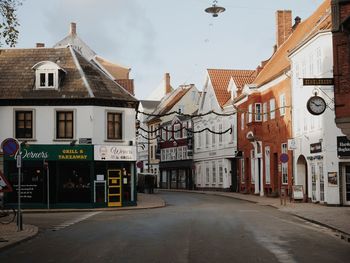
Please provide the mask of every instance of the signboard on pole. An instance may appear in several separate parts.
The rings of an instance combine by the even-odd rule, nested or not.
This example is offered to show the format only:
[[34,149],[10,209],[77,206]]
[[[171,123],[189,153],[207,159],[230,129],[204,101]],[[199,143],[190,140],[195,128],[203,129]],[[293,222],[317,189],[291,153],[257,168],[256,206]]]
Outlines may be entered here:
[[11,156],[16,154],[19,148],[19,144],[17,140],[13,138],[7,138],[2,142],[1,147],[5,155],[7,155]]

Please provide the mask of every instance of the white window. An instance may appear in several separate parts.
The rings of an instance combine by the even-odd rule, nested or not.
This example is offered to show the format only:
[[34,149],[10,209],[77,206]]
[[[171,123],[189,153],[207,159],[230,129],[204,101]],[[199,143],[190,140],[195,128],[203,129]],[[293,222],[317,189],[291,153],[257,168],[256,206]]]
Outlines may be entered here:
[[251,150],[251,183],[254,184],[255,184],[255,157],[254,150]]
[[284,116],[286,112],[286,98],[284,92],[282,95],[281,93],[279,97],[280,103],[280,116]]
[[223,140],[222,129],[223,131],[223,125],[221,124],[219,124],[219,134],[220,132],[219,137],[219,143],[221,144]]
[[206,146],[207,147],[209,147],[210,144],[209,139],[210,141],[209,132],[207,129],[205,132]]
[[215,184],[216,184],[216,180],[217,182],[216,178],[217,174],[216,176],[216,165],[214,160],[212,163],[212,183]]
[[168,140],[172,139],[173,135],[172,137],[172,126],[167,126],[167,140]]
[[262,120],[261,103],[255,103],[255,121],[260,121]]
[[[212,145],[215,146],[216,140],[216,134],[214,133],[212,133]],[[216,132],[215,131],[215,126],[212,126],[212,131]]]
[[270,117],[271,119],[275,119],[275,99],[270,99]]
[[253,113],[252,110],[253,112],[252,108],[252,104],[251,103],[248,107],[248,123],[251,123],[252,121],[252,117]]
[[267,104],[265,101],[263,104],[263,121],[267,121],[268,119]]
[[175,139],[180,139],[181,137],[181,128],[180,124],[174,124],[174,135]]
[[162,137],[160,137],[164,140],[167,140],[166,136],[166,132],[165,127],[162,127]]
[[210,180],[210,170],[209,163],[206,163],[206,184],[209,184]]
[[223,182],[223,166],[222,162],[219,162],[219,184],[222,184]]
[[183,138],[187,138],[188,134],[187,130],[188,126],[188,123],[183,123],[182,130],[183,137],[182,135]]
[[241,168],[240,166],[241,170],[241,183],[243,183],[244,185],[245,181],[245,161],[243,157],[241,160],[240,158]]
[[244,113],[241,113],[241,130],[244,130],[245,120],[245,118]]
[[196,184],[199,186],[201,186],[202,180],[201,166],[199,163],[197,166],[196,182]]
[[270,148],[271,147],[267,146],[265,148],[265,176],[266,184],[270,184]]
[[[282,163],[282,184],[288,184],[288,163],[286,162],[284,163]],[[281,148],[282,155],[283,154],[287,154],[288,152],[287,147],[287,143],[282,143]]]
[[197,139],[198,142],[198,148],[201,148],[202,144],[202,133],[197,133],[198,138],[197,136],[198,140]]
[[31,68],[35,70],[35,75],[36,89],[58,89],[59,83],[59,77],[60,75],[65,73],[66,71],[64,70],[55,63],[50,61],[43,61],[38,63]]

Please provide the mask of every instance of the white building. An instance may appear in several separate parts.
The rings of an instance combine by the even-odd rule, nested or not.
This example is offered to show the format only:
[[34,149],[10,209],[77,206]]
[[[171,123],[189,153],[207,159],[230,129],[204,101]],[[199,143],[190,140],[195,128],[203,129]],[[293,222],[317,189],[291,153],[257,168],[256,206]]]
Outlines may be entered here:
[[[334,205],[340,204],[340,189],[339,174],[340,160],[337,153],[337,136],[342,136],[341,132],[336,126],[334,121],[335,117],[334,106],[334,94],[333,85],[305,85],[308,83],[303,83],[303,79],[308,78],[316,80],[333,77],[333,59],[331,26],[330,24],[322,29],[317,28],[317,32],[312,32],[303,42],[290,52],[289,58],[290,58],[292,70],[292,102],[293,130],[294,156],[293,161],[294,181],[294,185],[303,185],[304,193],[313,202],[317,202]],[[325,112],[319,115],[312,115],[307,109],[307,101],[316,94],[323,98],[327,105]],[[330,9],[329,12],[321,17],[324,21],[330,20]]]
[[[22,152],[23,163],[22,168],[22,201],[24,206],[77,207],[136,205],[135,177],[136,173],[135,118],[138,101],[93,63],[87,60],[71,46],[60,48],[4,49],[0,50],[0,120],[7,125],[0,125],[0,141],[9,138],[14,138],[23,143]],[[4,174],[16,189],[18,176],[14,158],[10,156],[4,159]],[[16,202],[16,191],[7,195],[7,202]]]
[[249,83],[253,80],[254,71],[246,70],[238,70],[208,69],[205,83],[199,105],[198,115],[204,114],[213,111],[219,114],[213,113],[193,119],[194,125],[194,146],[195,182],[197,189],[213,189],[238,191],[237,170],[236,156],[237,154],[237,117],[232,103],[233,97],[237,95],[237,90],[242,88],[244,84]]

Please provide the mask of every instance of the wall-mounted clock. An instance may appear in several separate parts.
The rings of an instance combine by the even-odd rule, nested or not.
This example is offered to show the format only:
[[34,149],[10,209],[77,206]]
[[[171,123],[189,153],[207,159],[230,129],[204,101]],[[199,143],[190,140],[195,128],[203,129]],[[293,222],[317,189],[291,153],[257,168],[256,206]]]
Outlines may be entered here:
[[313,115],[319,115],[323,113],[326,109],[327,106],[325,101],[322,97],[315,95],[316,96],[312,96],[307,102],[307,108],[309,112]]

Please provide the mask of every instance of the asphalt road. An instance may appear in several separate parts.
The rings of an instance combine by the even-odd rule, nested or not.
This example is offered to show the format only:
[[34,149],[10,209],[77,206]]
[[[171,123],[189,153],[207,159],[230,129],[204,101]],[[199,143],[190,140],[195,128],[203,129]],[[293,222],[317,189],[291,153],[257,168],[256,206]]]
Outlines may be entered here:
[[27,223],[34,223],[40,227],[41,231],[35,238],[8,249],[0,253],[0,262],[133,262],[137,263],[152,262],[277,262],[350,262],[350,245],[336,237],[331,231],[314,225],[270,207],[262,206],[243,201],[218,196],[184,193],[169,193],[163,192],[162,196],[166,201],[167,207],[158,209],[126,211],[103,212],[39,214],[24,215]]

